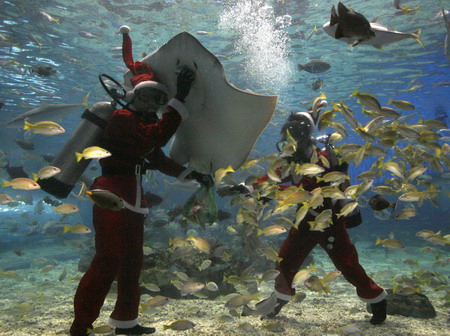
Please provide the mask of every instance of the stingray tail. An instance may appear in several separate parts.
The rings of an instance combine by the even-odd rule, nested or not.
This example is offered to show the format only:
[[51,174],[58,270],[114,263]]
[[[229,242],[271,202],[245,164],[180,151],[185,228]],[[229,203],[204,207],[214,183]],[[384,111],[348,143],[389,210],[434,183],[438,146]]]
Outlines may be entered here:
[[421,33],[421,29],[417,29],[414,33],[411,33],[411,35],[425,50],[425,47],[420,38]]

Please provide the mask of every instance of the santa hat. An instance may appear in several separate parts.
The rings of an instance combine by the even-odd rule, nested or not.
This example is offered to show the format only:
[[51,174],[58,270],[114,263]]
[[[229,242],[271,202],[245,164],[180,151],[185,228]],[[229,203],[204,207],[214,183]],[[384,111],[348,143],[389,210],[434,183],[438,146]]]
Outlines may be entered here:
[[126,99],[129,103],[133,99],[135,91],[144,88],[153,88],[161,91],[168,95],[168,90],[166,86],[156,81],[155,80],[155,75],[153,71],[149,65],[143,62],[133,60],[132,51],[132,41],[129,35],[130,28],[127,26],[120,26],[118,33],[123,34],[122,54],[124,62],[127,67],[131,72],[133,76],[130,80],[133,87],[133,90],[127,92]]

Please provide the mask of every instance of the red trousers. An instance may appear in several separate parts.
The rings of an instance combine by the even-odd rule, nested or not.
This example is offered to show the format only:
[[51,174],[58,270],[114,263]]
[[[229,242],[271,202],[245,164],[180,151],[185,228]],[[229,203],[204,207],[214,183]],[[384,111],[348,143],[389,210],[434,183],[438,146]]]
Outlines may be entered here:
[[305,259],[314,247],[319,244],[327,253],[337,269],[341,271],[346,280],[356,287],[357,294],[361,299],[370,301],[379,297],[380,301],[384,298],[381,294],[385,291],[377,285],[366,273],[362,266],[359,264],[357,252],[355,246],[351,243],[347,232],[344,226],[338,224],[324,230],[324,232],[316,231],[311,231],[307,228],[302,228],[301,225],[299,231],[292,227],[288,236],[282,245],[278,256],[284,259],[278,263],[276,269],[281,272],[275,280],[275,288],[277,292],[290,296],[295,294],[295,289],[292,288],[292,281]]
[[94,204],[93,213],[93,223],[96,233],[95,239],[96,253],[90,266],[80,282],[74,299],[75,318],[70,330],[71,336],[85,336],[88,328],[92,328],[93,323],[98,317],[106,296],[113,281],[117,279],[118,287],[118,295],[115,308],[111,315],[113,319],[121,321],[130,321],[137,318],[140,298],[139,279],[143,261],[143,244],[144,222],[145,216],[126,209],[116,212],[102,209]]

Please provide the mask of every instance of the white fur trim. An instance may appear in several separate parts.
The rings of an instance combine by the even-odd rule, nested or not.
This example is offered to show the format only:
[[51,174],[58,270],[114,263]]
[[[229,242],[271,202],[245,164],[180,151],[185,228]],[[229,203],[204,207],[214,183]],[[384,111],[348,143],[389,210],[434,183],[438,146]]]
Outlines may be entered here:
[[116,320],[110,317],[109,318],[107,324],[113,326],[117,328],[122,328],[126,329],[135,327],[139,322],[139,319],[137,318],[133,320],[125,321]]
[[285,301],[290,301],[292,299],[293,295],[289,295],[281,293],[277,291],[274,291],[277,297],[278,298]]
[[122,34],[128,34],[130,31],[131,30],[129,26],[125,25],[122,25],[116,33],[119,34],[119,33]]
[[377,303],[381,301],[386,298],[388,294],[387,293],[384,289],[383,292],[379,295],[376,297],[371,299],[367,299],[360,297],[361,301],[371,304]]
[[189,115],[188,111],[185,106],[182,102],[175,98],[173,98],[169,101],[168,105],[175,109],[181,116],[183,121],[187,119]]

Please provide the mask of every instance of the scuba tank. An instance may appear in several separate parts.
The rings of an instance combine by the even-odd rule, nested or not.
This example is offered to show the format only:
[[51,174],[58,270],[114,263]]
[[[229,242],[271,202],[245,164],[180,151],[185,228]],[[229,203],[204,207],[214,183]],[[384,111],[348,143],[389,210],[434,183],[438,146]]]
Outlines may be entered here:
[[[126,95],[126,91],[119,83],[109,76],[100,73],[99,78],[100,82],[108,94],[113,98],[114,102],[97,102],[89,109],[85,110],[81,117],[82,120],[69,139],[49,165],[60,168],[61,172],[53,177],[46,179],[39,179],[37,182],[43,190],[58,198],[66,198],[70,193],[77,182],[89,164],[91,160],[81,160],[77,163],[75,152],[81,152],[88,147],[98,145],[108,120],[116,108],[116,103],[126,108],[127,103],[122,102]],[[105,77],[115,83],[122,90],[122,94],[117,90],[106,85],[102,77]]]

